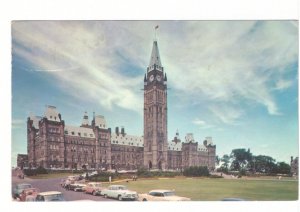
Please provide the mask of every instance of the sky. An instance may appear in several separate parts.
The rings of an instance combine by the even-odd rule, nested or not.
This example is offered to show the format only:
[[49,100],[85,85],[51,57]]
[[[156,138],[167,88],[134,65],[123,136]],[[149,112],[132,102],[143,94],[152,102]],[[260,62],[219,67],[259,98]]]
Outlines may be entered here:
[[178,129],[182,141],[187,133],[193,133],[195,140],[202,144],[206,136],[211,136],[216,147],[216,153],[221,157],[237,148],[249,148],[254,155],[268,155],[279,161],[289,162],[291,156],[298,157],[298,21],[293,21],[13,21],[12,26],[12,165],[16,164],[17,153],[27,153],[26,119],[31,114],[43,116],[46,105],[55,105],[67,125],[79,126],[86,110],[91,121],[93,113],[105,116],[108,127],[124,126],[126,133],[143,136],[143,81],[150,58],[154,37],[154,26],[159,25],[156,35],[162,64],[168,78],[168,140],[171,141]]

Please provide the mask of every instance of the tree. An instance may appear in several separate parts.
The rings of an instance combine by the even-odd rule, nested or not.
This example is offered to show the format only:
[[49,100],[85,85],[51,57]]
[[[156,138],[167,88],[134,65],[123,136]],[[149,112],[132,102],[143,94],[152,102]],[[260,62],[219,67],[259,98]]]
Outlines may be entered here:
[[215,159],[216,163],[217,167],[220,163],[220,159],[218,155],[217,154]]
[[223,162],[220,168],[221,171],[227,173],[228,173],[228,169],[230,161],[230,156],[226,154],[224,155],[223,156],[220,160],[222,162]]
[[277,173],[284,174],[290,174],[291,166],[288,164],[284,162],[278,162],[277,165]]
[[257,155],[259,156],[255,156],[254,159],[255,163],[253,165],[255,170],[258,172],[270,174],[271,173],[276,173],[277,171],[277,167],[275,163],[276,160],[269,156],[261,155]]
[[245,170],[249,163],[251,162],[252,158],[252,153],[250,153],[250,149],[247,150],[243,148],[244,149],[233,149],[230,155],[231,159],[232,157],[231,169],[234,170],[238,171]]

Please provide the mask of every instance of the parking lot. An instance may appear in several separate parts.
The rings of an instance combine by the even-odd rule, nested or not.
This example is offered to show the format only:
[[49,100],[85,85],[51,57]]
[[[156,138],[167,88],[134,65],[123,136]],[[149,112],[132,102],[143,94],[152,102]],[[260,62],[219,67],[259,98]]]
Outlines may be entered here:
[[31,178],[20,179],[14,174],[13,173],[12,180],[12,189],[16,184],[23,183],[29,183],[35,188],[39,188],[40,192],[51,191],[59,191],[63,193],[65,201],[89,200],[92,201],[117,201],[113,199],[105,199],[104,197],[100,196],[94,196],[90,194],[85,194],[85,192],[76,192],[71,190],[67,190],[61,187],[60,183],[63,178],[42,179],[29,179]]

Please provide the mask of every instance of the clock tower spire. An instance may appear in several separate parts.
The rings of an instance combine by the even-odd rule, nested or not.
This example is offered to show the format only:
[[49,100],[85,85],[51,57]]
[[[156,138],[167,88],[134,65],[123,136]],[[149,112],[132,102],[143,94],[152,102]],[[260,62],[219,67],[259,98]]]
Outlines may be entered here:
[[167,132],[167,79],[161,61],[158,48],[158,44],[156,40],[153,43],[152,51],[149,64],[147,68],[147,72],[144,79],[144,166],[150,169],[167,169],[167,153],[168,149]]

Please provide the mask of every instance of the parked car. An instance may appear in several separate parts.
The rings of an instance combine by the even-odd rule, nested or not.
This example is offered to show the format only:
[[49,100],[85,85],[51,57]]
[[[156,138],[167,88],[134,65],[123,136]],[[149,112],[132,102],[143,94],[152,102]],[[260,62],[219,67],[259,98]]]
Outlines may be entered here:
[[42,192],[37,195],[36,200],[37,201],[45,202],[50,201],[64,201],[64,198],[62,193],[58,191],[48,191],[46,192]]
[[78,191],[85,191],[86,184],[76,182],[72,184],[70,184],[69,189],[77,192]]
[[174,191],[170,190],[152,190],[148,193],[143,194],[139,194],[139,200],[142,201],[188,201],[192,199],[185,197],[176,196]]
[[32,188],[32,185],[27,183],[23,183],[21,184],[17,184],[13,189],[12,194],[13,198],[19,198],[19,196],[22,192],[23,190],[28,188]]
[[35,188],[26,188],[28,189],[24,189],[19,196],[20,201],[28,201],[29,198],[26,198],[30,196],[33,197],[29,199],[35,199],[38,193],[39,193],[39,189]]
[[103,188],[101,183],[95,182],[91,182],[87,184],[85,188],[85,193],[87,193],[88,195],[88,193],[92,194],[96,196],[97,195],[101,195],[101,191],[105,188]]
[[126,186],[122,185],[112,185],[107,188],[108,189],[103,189],[101,192],[101,193],[105,198],[109,197],[111,198],[115,198],[121,201],[124,200],[137,200],[138,196],[137,192],[128,190]]
[[77,177],[75,176],[69,176],[66,178],[72,182],[70,183],[74,183],[77,179]]

